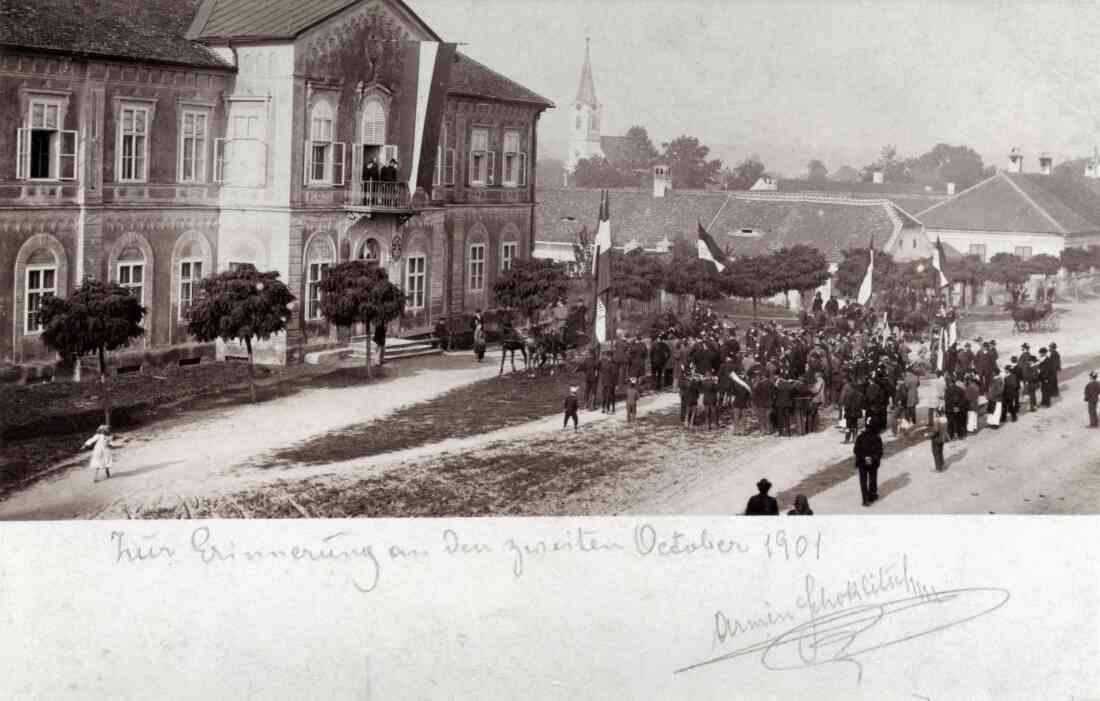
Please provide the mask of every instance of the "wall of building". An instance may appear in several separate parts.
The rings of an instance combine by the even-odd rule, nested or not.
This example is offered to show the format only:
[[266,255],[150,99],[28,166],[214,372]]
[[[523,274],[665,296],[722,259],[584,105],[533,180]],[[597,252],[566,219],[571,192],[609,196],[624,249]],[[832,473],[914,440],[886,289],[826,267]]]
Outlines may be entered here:
[[928,229],[927,234],[929,239],[935,242],[937,235],[944,244],[949,244],[964,255],[969,255],[971,244],[986,245],[986,262],[997,253],[1015,254],[1017,247],[1031,247],[1033,256],[1042,253],[1058,257],[1065,244],[1065,238],[1061,235],[1045,233],[1024,234],[1011,232],[998,232],[943,230]]

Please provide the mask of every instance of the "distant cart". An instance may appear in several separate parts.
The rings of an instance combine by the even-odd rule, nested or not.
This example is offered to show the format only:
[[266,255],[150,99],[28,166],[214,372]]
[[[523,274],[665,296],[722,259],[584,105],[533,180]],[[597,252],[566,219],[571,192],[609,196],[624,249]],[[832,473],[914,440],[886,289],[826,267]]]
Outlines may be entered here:
[[1050,302],[1041,302],[1034,304],[1026,305],[1016,304],[1008,305],[1007,309],[1012,315],[1014,332],[1025,332],[1039,330],[1053,331],[1058,329],[1060,317],[1065,311],[1055,309]]

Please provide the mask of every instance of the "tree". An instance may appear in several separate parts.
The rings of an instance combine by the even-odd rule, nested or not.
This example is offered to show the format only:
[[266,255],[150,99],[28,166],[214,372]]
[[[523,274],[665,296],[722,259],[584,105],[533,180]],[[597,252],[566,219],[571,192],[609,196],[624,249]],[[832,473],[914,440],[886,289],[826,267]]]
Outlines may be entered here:
[[283,332],[292,314],[291,305],[295,297],[280,279],[278,271],[258,272],[254,266],[245,264],[234,269],[204,278],[200,283],[201,294],[188,312],[188,333],[199,341],[210,342],[220,338],[227,342],[244,342],[248,357],[251,400],[256,402],[256,394],[253,349],[253,339],[267,340],[273,335]]
[[1083,177],[1086,167],[1091,163],[1091,158],[1086,157],[1068,160],[1060,163],[1053,168],[1052,174],[1056,177],[1064,178],[1065,177]]
[[629,128],[624,137],[625,147],[619,155],[621,159],[614,163],[615,167],[624,172],[636,174],[636,181],[645,176],[659,155],[651,140],[645,127],[636,125]]
[[749,190],[765,172],[765,166],[758,155],[753,154],[744,160],[737,166],[729,170],[723,171],[725,190]]
[[685,258],[678,258],[674,257],[667,267],[664,282],[665,290],[672,294],[683,295],[692,295],[698,300],[716,300],[722,298],[723,294],[722,279],[715,265],[709,261],[703,260],[697,257]]
[[595,156],[578,161],[573,172],[573,184],[579,187],[613,188],[631,186],[637,183],[636,176],[628,172],[624,172],[613,165],[605,158],[601,156]]
[[708,160],[709,148],[701,144],[696,137],[681,135],[672,141],[662,144],[664,151],[662,157],[669,167],[671,177],[674,187],[685,189],[702,189],[708,185],[717,183],[722,164],[720,159]]
[[1026,260],[1026,267],[1034,274],[1041,274],[1046,278],[1052,275],[1056,275],[1062,266],[1060,258],[1047,254],[1037,254]]
[[500,306],[519,310],[530,324],[537,319],[539,311],[564,298],[568,292],[568,277],[564,265],[560,262],[543,259],[521,259],[515,261],[510,269],[501,274],[493,286],[494,301]]
[[1076,247],[1065,247],[1060,254],[1060,263],[1072,277],[1075,296],[1079,302],[1080,296],[1078,284],[1081,275],[1089,271],[1096,263],[1096,256],[1088,249]]
[[917,182],[941,187],[954,182],[958,191],[967,188],[982,180],[984,167],[981,156],[971,148],[964,145],[954,146],[944,143],[939,143],[927,152],[909,161],[910,167]]
[[640,301],[650,301],[657,293],[665,280],[665,268],[658,256],[646,253],[640,249],[635,249],[626,254],[613,250],[611,254],[612,296],[622,299],[632,299]]
[[387,323],[404,313],[406,298],[401,288],[390,282],[386,270],[362,260],[355,260],[337,264],[329,269],[327,275],[319,284],[321,312],[328,321],[339,327],[349,327],[358,322],[364,323],[367,329],[366,350],[367,377],[371,377],[372,352],[371,347],[374,325],[380,323]]
[[779,279],[775,256],[774,255],[745,256],[734,259],[723,273],[723,288],[727,293],[738,297],[751,299],[753,304],[753,317],[757,317],[758,303],[759,299],[769,297],[782,291],[784,283]]
[[691,242],[684,236],[678,233],[671,243],[669,251],[673,260],[681,259],[686,260],[698,257],[698,250],[697,245]]
[[[829,277],[828,263],[823,253],[818,249],[801,244],[790,247],[783,247],[772,254],[776,283],[787,296],[789,306],[789,292],[793,290],[803,292],[820,287]],[[805,298],[802,305],[805,306]]]
[[66,298],[50,297],[43,300],[39,312],[39,321],[43,327],[41,338],[46,346],[57,352],[65,361],[79,362],[80,358],[90,353],[96,353],[103,400],[104,422],[109,428],[111,424],[111,406],[107,376],[107,364],[106,353],[123,347],[144,334],[141,322],[146,310],[130,292],[116,283],[87,279]]
[[1027,264],[1018,256],[1004,252],[993,255],[987,266],[989,280],[995,283],[1003,285],[1014,303],[1022,301],[1026,295],[1024,287],[1028,279],[1029,271]]
[[[834,278],[839,292],[846,297],[856,297],[863,280],[869,261],[868,248],[860,247],[842,251],[842,258]],[[873,295],[890,298],[898,284],[897,268],[892,255],[876,250],[874,260],[875,265],[872,280]]]
[[830,179],[837,182],[855,183],[860,181],[860,174],[856,169],[848,165],[843,165],[831,174]]
[[876,161],[864,167],[861,172],[862,179],[866,182],[872,181],[874,172],[879,171],[883,173],[886,180],[893,182],[911,182],[912,179],[909,172],[909,163],[899,158],[896,147],[892,145],[885,145],[880,151],[880,155]]
[[821,182],[826,180],[829,172],[826,166],[821,160],[813,159],[807,163],[807,180],[814,182]]
[[977,292],[982,283],[989,279],[988,267],[977,254],[971,254],[954,263],[947,264],[945,273],[952,282],[958,281],[963,282],[964,287],[968,285],[971,290],[971,305],[977,304]]

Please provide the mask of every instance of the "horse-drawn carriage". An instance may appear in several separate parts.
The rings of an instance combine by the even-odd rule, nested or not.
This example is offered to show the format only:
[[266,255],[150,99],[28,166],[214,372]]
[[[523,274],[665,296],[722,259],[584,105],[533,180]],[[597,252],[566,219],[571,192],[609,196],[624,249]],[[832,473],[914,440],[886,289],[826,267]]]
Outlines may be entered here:
[[1054,309],[1052,304],[1047,301],[1031,304],[1009,303],[1005,308],[1011,314],[1013,321],[1013,332],[1024,332],[1038,330],[1057,330],[1062,311]]
[[587,347],[590,341],[589,334],[585,331],[587,314],[584,307],[574,307],[567,310],[560,308],[549,314],[550,318],[533,320],[520,328],[507,321],[501,332],[502,355],[500,372],[503,373],[506,358],[510,358],[513,371],[515,371],[515,352],[520,352],[526,369],[542,369],[549,364],[553,372],[564,364],[568,371],[575,371],[580,361],[578,351]]

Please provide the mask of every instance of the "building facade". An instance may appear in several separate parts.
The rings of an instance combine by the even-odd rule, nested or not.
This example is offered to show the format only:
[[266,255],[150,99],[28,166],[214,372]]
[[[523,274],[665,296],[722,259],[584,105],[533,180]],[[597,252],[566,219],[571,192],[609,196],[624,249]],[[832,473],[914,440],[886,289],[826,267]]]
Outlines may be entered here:
[[[347,341],[319,315],[318,285],[329,265],[358,258],[383,266],[407,294],[407,312],[392,331],[409,334],[428,328],[438,316],[487,305],[494,278],[518,258],[530,257],[533,245],[535,152],[538,118],[552,103],[459,53],[454,56],[440,114],[428,116],[440,125],[438,143],[424,144],[409,93],[417,87],[408,47],[440,43],[439,37],[399,0],[334,3],[306,0],[292,4],[239,0],[104,2],[91,8],[71,0],[42,0],[0,31],[0,92],[13,97],[0,105],[0,192],[0,363],[49,361],[53,354],[42,345],[36,310],[45,296],[66,294],[87,277],[114,280],[131,289],[147,308],[145,337],[122,353],[140,365],[154,355],[181,358],[213,354],[213,347],[194,344],[186,333],[186,314],[203,277],[244,262],[279,272],[299,300],[287,332],[258,348],[258,360],[295,363],[307,352]],[[397,161],[396,177],[384,183],[368,178],[367,163]],[[418,167],[431,168],[431,188],[416,188]],[[121,22],[142,30],[126,37],[116,33]],[[42,45],[47,36],[70,37],[61,45]],[[219,345],[220,355],[236,355],[241,350]]]

